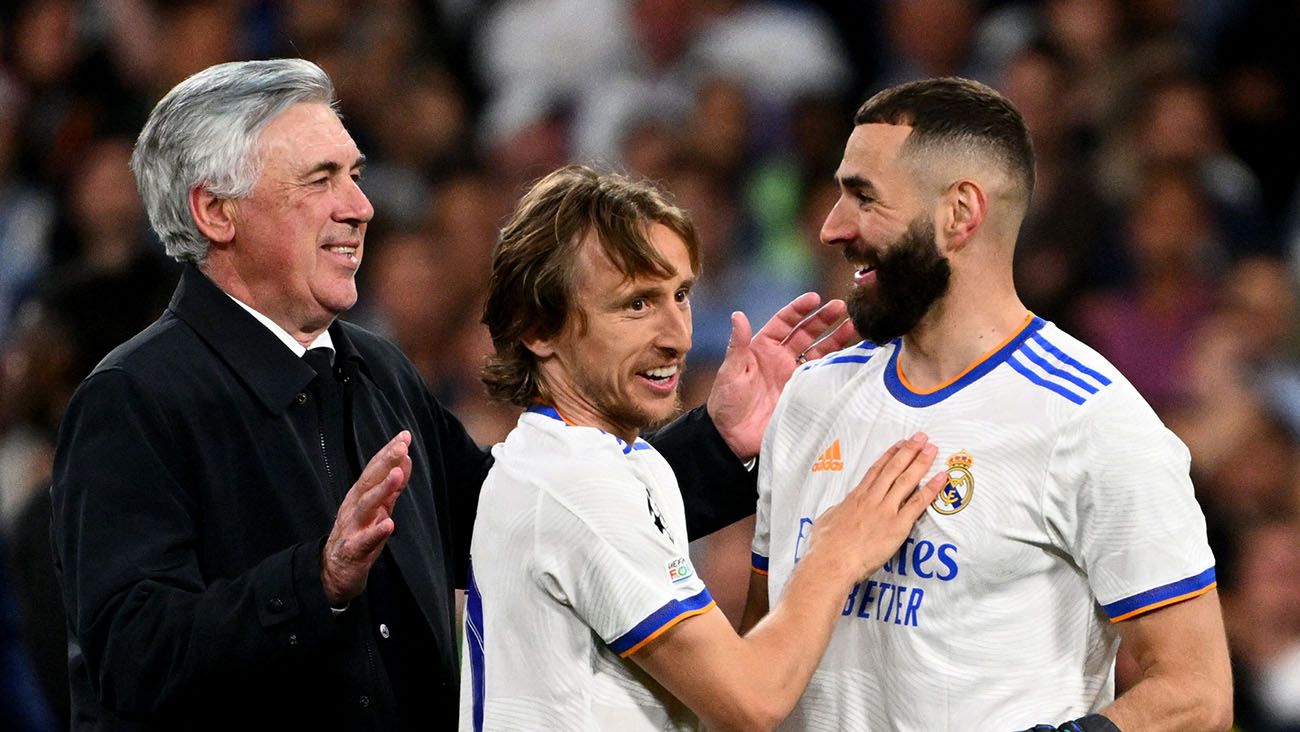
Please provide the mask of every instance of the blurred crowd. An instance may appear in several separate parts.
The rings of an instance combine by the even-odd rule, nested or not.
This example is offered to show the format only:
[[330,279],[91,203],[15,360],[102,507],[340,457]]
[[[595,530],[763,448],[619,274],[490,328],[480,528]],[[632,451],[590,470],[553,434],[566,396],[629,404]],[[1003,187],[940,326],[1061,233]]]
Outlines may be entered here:
[[[1246,732],[1300,729],[1300,346],[1295,285],[1300,267],[1300,87],[1300,3],[1267,0],[495,0],[8,0],[0,9],[0,554],[0,729],[67,729],[66,641],[47,537],[51,444],[68,396],[103,355],[159,315],[179,274],[148,229],[127,163],[135,136],[153,103],[175,83],[210,64],[237,59],[300,55],[324,66],[336,83],[346,124],[369,160],[362,184],[378,211],[367,236],[359,306],[346,316],[394,338],[480,442],[495,442],[514,424],[514,409],[488,404],[476,375],[490,342],[478,322],[489,257],[499,223],[528,182],[568,161],[592,162],[658,181],[694,216],[703,243],[704,280],[693,296],[696,344],[684,402],[700,403],[727,341],[730,311],[740,308],[757,324],[801,291],[843,296],[852,274],[836,251],[818,244],[818,230],[838,191],[832,178],[857,105],[876,89],[913,78],[955,74],[981,80],[1005,92],[1025,114],[1038,154],[1038,188],[1018,247],[1016,275],[1025,304],[1095,346],[1126,374],[1191,450],[1195,487],[1209,522],[1237,678],[1238,727]],[[744,601],[750,522],[696,543],[697,563],[729,615]]]

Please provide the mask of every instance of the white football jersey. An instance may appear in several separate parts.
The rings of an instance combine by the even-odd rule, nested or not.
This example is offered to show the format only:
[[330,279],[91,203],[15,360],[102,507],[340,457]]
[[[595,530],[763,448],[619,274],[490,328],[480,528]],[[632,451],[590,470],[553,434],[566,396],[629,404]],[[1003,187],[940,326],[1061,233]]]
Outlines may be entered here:
[[680,620],[708,611],[715,604],[690,562],[684,510],[677,482],[667,462],[643,439],[631,444],[596,428],[571,425],[552,407],[536,406],[523,414],[504,442],[494,447],[495,463],[482,489],[471,545],[471,574],[465,613],[460,714],[461,730],[676,730],[697,728],[695,716],[627,657]]
[[828,649],[807,691],[782,730],[1014,730],[1074,719],[1113,700],[1113,666],[1119,638],[1113,623],[1209,591],[1215,584],[1214,561],[1189,477],[1189,453],[1131,386],[1103,357],[1050,323],[1032,316],[1014,337],[953,381],[929,393],[912,390],[898,366],[899,340],[878,347],[864,343],[803,366],[787,385],[763,442],[753,564],[768,575],[770,604],[776,605],[820,513],[840,501],[890,445],[920,430],[940,449],[931,473],[947,471],[948,483],[891,561],[850,591]]

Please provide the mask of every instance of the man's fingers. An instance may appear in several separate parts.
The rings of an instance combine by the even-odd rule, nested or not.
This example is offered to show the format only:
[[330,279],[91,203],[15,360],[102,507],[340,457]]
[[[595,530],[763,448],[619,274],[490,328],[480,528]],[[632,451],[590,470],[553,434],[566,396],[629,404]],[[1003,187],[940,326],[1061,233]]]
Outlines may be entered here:
[[386,515],[391,516],[396,502],[409,483],[410,477],[409,465],[402,469],[394,468],[386,480],[392,482],[390,490],[386,483],[385,490],[377,492],[382,496],[380,506]]
[[373,486],[381,482],[392,467],[401,464],[402,460],[408,456],[411,432],[404,430],[399,433],[374,455],[367,464],[358,480],[357,485]]
[[887,459],[883,456],[884,464],[870,484],[870,492],[883,498],[889,491],[895,482],[913,462],[921,451],[928,446],[928,436],[923,433],[918,432],[898,446],[897,450],[891,453],[887,451]]
[[370,565],[394,530],[395,524],[391,518],[386,517],[382,521],[358,531],[349,543],[348,549],[353,556],[349,557],[350,561]]
[[758,332],[757,336],[772,341],[792,354],[799,354],[809,347],[816,337],[824,333],[828,327],[841,319],[847,310],[842,300],[833,300],[822,303],[819,295],[813,291],[802,295],[789,303],[769,319]]
[[381,520],[358,528],[348,534],[340,543],[337,554],[341,560],[354,564],[370,564],[395,529],[395,523],[391,517],[385,516]]
[[899,507],[915,492],[922,478],[932,465],[937,454],[937,447],[930,442],[921,447],[919,451],[914,454],[911,460],[889,486],[885,494],[885,500],[888,505]]
[[371,458],[357,481],[345,496],[323,550],[321,577],[326,596],[333,605],[355,597],[363,588],[370,568],[395,527],[391,514],[395,501],[410,480],[412,463],[409,453],[411,433],[404,430],[391,440]]
[[898,452],[907,441],[905,440],[899,440],[886,450],[872,465],[854,490],[860,490],[872,484],[883,470],[888,461]]
[[[801,300],[797,299],[770,319],[760,332],[762,335],[776,339],[781,346],[799,353],[809,348],[817,337],[823,334],[827,328],[841,319],[846,311],[843,302],[839,300],[828,301],[804,312],[793,305]],[[799,319],[791,322],[794,317]]]
[[772,337],[782,343],[792,331],[821,305],[821,296],[815,292],[808,292],[799,296],[783,307],[767,321],[760,330],[760,334]]
[[815,323],[821,313],[829,304],[820,304],[820,297],[813,293],[805,293],[777,312],[764,326],[760,332],[779,339],[779,344],[785,346],[801,331],[815,327]]
[[408,454],[404,455],[399,467],[401,468],[403,475],[403,487],[408,484],[412,475],[413,465],[411,456],[410,457],[408,449]]
[[804,352],[806,360],[813,360],[843,349],[856,342],[861,340],[851,320],[846,317],[842,320],[829,331],[825,332],[814,341]]
[[801,297],[779,312],[766,324],[760,333],[778,340],[779,345],[795,354],[805,354],[810,360],[814,353],[829,353],[822,345],[829,340],[838,343],[847,342],[852,336],[839,334],[840,325],[846,318],[847,308],[843,300],[833,299],[805,312],[797,321],[789,322],[802,311],[794,306],[801,301]]
[[[401,467],[392,467],[384,478],[371,489],[361,494],[355,505],[355,511],[358,516],[367,517],[377,508],[383,508],[386,514],[391,512],[391,507],[404,487],[408,479]],[[362,518],[359,524],[368,522],[367,518]]]
[[404,476],[402,483],[408,480],[411,473],[411,463],[409,454],[410,432],[403,430],[374,455],[363,470],[361,475],[344,497],[339,508],[339,516],[358,510],[358,502],[369,493],[381,486],[389,472],[396,466],[400,467]]
[[947,482],[948,476],[946,472],[940,472],[918,487],[910,494],[900,508],[900,514],[911,522],[915,522],[935,500],[944,486]]
[[824,331],[843,320],[847,315],[847,305],[842,299],[831,299],[822,304],[815,312],[815,316],[809,319],[805,326],[804,330],[813,335],[819,335]]

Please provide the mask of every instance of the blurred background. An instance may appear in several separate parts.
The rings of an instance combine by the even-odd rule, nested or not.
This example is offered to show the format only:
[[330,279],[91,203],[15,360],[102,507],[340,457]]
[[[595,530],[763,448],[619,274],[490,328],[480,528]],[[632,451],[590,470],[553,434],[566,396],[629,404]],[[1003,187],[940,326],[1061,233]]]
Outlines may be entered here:
[[[179,80],[215,62],[297,55],[320,63],[334,78],[347,126],[370,161],[362,185],[378,210],[367,238],[359,304],[347,317],[394,338],[480,443],[495,442],[514,424],[515,410],[488,404],[476,375],[490,342],[477,320],[496,227],[529,182],[567,161],[589,161],[660,182],[693,216],[703,239],[704,280],[694,294],[695,346],[685,402],[700,404],[725,347],[731,310],[744,310],[756,325],[801,291],[842,297],[850,282],[849,266],[816,236],[837,192],[832,179],[858,103],[883,86],[920,77],[955,74],[979,79],[1005,92],[1022,109],[1037,147],[1039,184],[1017,251],[1017,282],[1026,305],[1096,347],[1124,372],[1192,451],[1195,486],[1209,523],[1237,678],[1238,727],[1246,732],[1300,729],[1300,368],[1295,287],[1300,257],[1300,145],[1294,141],[1300,96],[1300,1],[1283,0],[858,0],[854,2],[771,0],[6,0],[0,6],[0,554],[0,729],[67,729],[65,625],[51,570],[47,493],[53,437],[69,394],[104,354],[159,316],[179,273],[148,229],[127,163],[134,139],[153,103]],[[730,617],[738,618],[748,572],[750,520],[693,545],[697,565]]]

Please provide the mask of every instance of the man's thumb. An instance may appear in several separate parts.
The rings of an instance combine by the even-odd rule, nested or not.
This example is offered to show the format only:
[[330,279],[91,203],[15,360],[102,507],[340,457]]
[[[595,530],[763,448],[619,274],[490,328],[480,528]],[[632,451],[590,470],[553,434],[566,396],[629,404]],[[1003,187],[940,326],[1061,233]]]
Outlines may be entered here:
[[745,314],[740,311],[734,311],[731,315],[731,331],[727,348],[728,354],[734,349],[748,345],[752,338],[752,328]]

